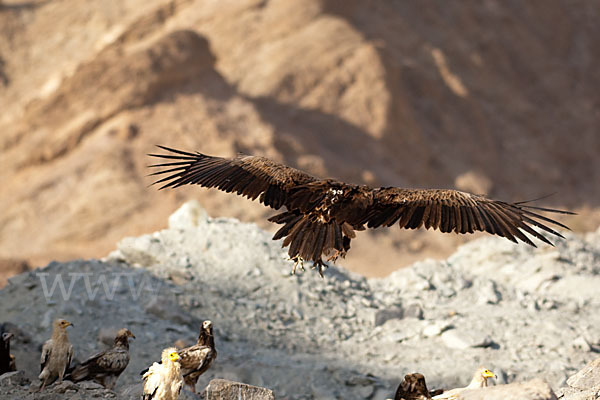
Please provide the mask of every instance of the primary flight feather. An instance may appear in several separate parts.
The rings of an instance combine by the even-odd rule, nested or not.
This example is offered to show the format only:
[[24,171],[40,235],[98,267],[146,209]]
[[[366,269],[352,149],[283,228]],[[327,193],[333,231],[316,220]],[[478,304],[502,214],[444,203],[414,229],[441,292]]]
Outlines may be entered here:
[[320,273],[324,264],[322,256],[326,256],[328,261],[335,261],[338,257],[346,255],[356,231],[398,224],[400,228],[414,229],[422,227],[463,234],[483,231],[506,238],[514,242],[520,241],[535,246],[526,233],[548,244],[553,244],[533,226],[561,238],[561,234],[547,225],[551,224],[567,229],[565,225],[542,215],[539,211],[564,214],[572,212],[530,206],[526,202],[510,203],[489,199],[485,196],[447,189],[407,189],[392,187],[372,188],[368,186],[349,184],[332,179],[321,179],[299,170],[260,156],[239,155],[233,158],[225,158],[210,156],[197,152],[193,153],[162,146],[157,146],[171,154],[149,154],[169,161],[149,166],[163,169],[150,175],[166,175],[154,183],[162,184],[161,188],[175,188],[189,184],[195,184],[241,195],[253,200],[258,198],[261,203],[277,210],[283,207],[287,210],[268,219],[283,226],[274,234],[273,240],[284,238],[283,246],[289,246],[288,255],[296,261],[312,261]]

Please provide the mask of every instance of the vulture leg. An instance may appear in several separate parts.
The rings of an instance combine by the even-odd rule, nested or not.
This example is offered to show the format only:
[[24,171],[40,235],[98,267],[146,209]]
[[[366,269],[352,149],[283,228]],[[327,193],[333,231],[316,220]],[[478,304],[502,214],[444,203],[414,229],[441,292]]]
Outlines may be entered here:
[[305,271],[304,264],[304,260],[300,255],[296,255],[296,256],[289,258],[288,260],[296,262],[292,268],[291,275],[295,275],[297,267],[300,266],[300,268],[303,272]]

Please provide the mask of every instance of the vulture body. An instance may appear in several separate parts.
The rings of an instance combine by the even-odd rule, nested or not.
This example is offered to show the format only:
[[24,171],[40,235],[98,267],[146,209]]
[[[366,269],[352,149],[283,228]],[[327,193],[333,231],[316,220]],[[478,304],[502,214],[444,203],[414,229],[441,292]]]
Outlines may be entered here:
[[178,351],[183,376],[185,384],[189,385],[194,394],[196,391],[196,384],[199,378],[210,366],[217,356],[217,352],[215,346],[212,322],[206,319],[202,324],[202,328],[196,344]]
[[432,399],[432,396],[441,393],[441,390],[430,391],[428,390],[424,376],[419,373],[414,373],[405,375],[403,382],[399,385],[395,394],[394,400],[419,400]]
[[458,399],[459,396],[463,391],[471,389],[476,389],[489,386],[487,380],[490,378],[496,378],[495,374],[489,370],[481,366],[474,374],[471,381],[468,386],[461,388],[457,388],[446,391],[432,398],[438,400],[446,399],[449,400],[453,400]]
[[[182,349],[178,351],[179,361],[184,382],[188,385],[193,393],[195,393],[195,387],[200,376],[210,367],[212,363],[217,357],[217,351],[215,346],[213,329],[211,320],[205,320],[202,325],[196,344]],[[143,375],[147,373],[150,369],[145,369],[139,374]],[[155,364],[162,364],[162,360]]]
[[73,347],[70,342],[67,335],[66,328],[73,325],[64,319],[58,319],[53,322],[53,329],[51,338],[45,342],[42,348],[41,361],[40,359],[41,371],[39,378],[42,383],[40,391],[44,389],[46,385],[50,384],[57,380],[61,382],[71,362],[73,355]]
[[0,375],[9,372],[16,371],[16,364],[14,356],[10,352],[10,340],[14,337],[13,333],[4,331],[3,326],[0,330]]
[[87,380],[93,380],[105,387],[109,389],[113,389],[120,375],[126,368],[130,360],[129,347],[129,338],[136,338],[128,329],[123,328],[117,332],[113,347],[107,350],[98,353],[90,357],[79,365],[74,368],[70,374],[66,378],[76,382]]
[[143,400],[177,400],[183,383],[179,361],[179,356],[175,348],[166,348],[161,355],[161,363],[154,363],[143,375],[144,384],[143,389]]
[[165,175],[154,183],[162,184],[161,188],[175,188],[189,184],[236,193],[252,200],[257,199],[263,204],[276,210],[285,207],[284,211],[272,217],[268,221],[283,225],[274,236],[274,240],[284,238],[283,247],[289,246],[288,255],[297,262],[312,261],[321,274],[324,265],[323,256],[329,261],[346,256],[356,232],[368,228],[388,227],[398,224],[399,228],[416,229],[422,227],[463,234],[483,231],[504,237],[514,242],[520,241],[535,246],[526,233],[548,244],[553,244],[533,226],[561,238],[561,234],[547,225],[551,224],[567,229],[565,225],[539,214],[539,211],[564,214],[573,214],[566,211],[530,206],[527,202],[510,203],[489,199],[484,196],[455,190],[439,189],[406,189],[394,187],[372,188],[368,186],[349,184],[332,179],[320,179],[294,168],[283,165],[264,157],[243,155],[232,158],[223,158],[157,146],[171,153],[149,155],[169,161],[149,166],[162,169],[150,175]]

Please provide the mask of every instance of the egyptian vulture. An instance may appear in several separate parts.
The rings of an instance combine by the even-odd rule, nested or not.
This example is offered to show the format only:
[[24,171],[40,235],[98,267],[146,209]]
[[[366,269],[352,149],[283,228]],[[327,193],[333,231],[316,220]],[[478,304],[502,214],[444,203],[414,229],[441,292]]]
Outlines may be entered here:
[[453,400],[458,399],[459,394],[466,390],[471,389],[475,389],[489,386],[487,380],[490,378],[496,378],[495,374],[486,368],[480,367],[474,374],[471,381],[468,386],[461,388],[457,388],[447,391],[432,398],[435,399],[444,399]]
[[93,380],[105,387],[112,390],[115,386],[120,374],[124,371],[128,364],[130,359],[129,348],[129,338],[135,338],[131,331],[125,328],[118,330],[115,338],[113,347],[109,349],[95,354],[90,357],[79,365],[75,367],[67,378],[75,382],[86,380]]
[[41,367],[41,371],[39,378],[42,383],[40,391],[44,389],[46,385],[50,384],[56,380],[61,381],[70,364],[73,357],[73,347],[69,340],[67,333],[66,328],[74,325],[63,319],[56,319],[53,323],[53,329],[51,338],[45,342],[42,348],[42,352],[40,361]]
[[143,389],[143,400],[177,400],[183,383],[180,367],[179,356],[175,348],[168,348],[163,350],[161,356],[161,363],[154,363],[143,375],[144,384]]
[[241,195],[253,200],[258,198],[261,203],[276,210],[285,206],[286,210],[270,218],[269,221],[283,225],[274,235],[273,240],[284,238],[283,247],[289,246],[288,255],[297,262],[292,272],[304,261],[311,261],[321,274],[324,263],[322,256],[326,256],[329,262],[346,255],[356,231],[398,224],[400,228],[415,229],[422,227],[463,234],[483,231],[504,237],[514,242],[520,241],[536,247],[526,233],[548,244],[553,245],[544,235],[532,228],[536,227],[562,239],[561,234],[546,224],[551,224],[567,229],[565,225],[539,214],[539,211],[563,214],[573,214],[569,212],[532,206],[525,202],[510,203],[489,199],[484,196],[455,190],[439,189],[408,189],[393,187],[372,188],[368,186],[349,184],[332,179],[320,179],[296,169],[259,156],[239,155],[233,158],[214,157],[197,152],[193,153],[162,146],[157,146],[170,154],[148,154],[167,161],[149,166],[162,169],[150,175],[165,175],[153,183],[162,185],[159,189],[174,188],[189,184],[195,184]]

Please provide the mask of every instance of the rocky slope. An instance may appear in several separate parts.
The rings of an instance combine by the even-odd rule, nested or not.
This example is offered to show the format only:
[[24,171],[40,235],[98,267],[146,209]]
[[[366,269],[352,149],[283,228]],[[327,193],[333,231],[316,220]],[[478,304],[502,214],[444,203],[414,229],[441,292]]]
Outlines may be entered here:
[[177,340],[193,341],[202,319],[211,319],[215,327],[219,357],[212,368],[200,379],[199,388],[215,376],[273,389],[278,399],[382,399],[389,398],[406,372],[423,372],[430,388],[464,386],[481,363],[496,372],[499,384],[542,377],[555,391],[564,385],[568,377],[599,356],[600,344],[597,289],[600,285],[600,230],[586,235],[568,234],[555,248],[545,246],[535,249],[496,238],[480,239],[463,246],[447,260],[418,262],[383,279],[368,279],[332,265],[322,280],[314,270],[290,277],[291,262],[285,260],[285,253],[268,233],[253,225],[226,218],[211,219],[197,203],[188,203],[170,217],[168,229],[135,238],[126,238],[105,260],[77,260],[66,263],[51,263],[47,267],[13,277],[0,293],[0,308],[3,321],[12,323],[17,337],[12,346],[20,367],[31,380],[37,375],[39,347],[48,336],[52,318],[62,316],[76,323],[70,334],[78,359],[93,353],[119,327],[128,327],[138,337],[131,347],[132,361],[117,385],[118,398],[131,399],[140,391],[138,372],[159,356],[159,350]]
[[[251,0],[124,0],[119,2],[59,0],[4,0],[0,6],[0,173],[0,258],[24,259],[37,266],[58,259],[105,255],[121,237],[157,230],[184,198],[200,198],[212,215],[227,215],[247,221],[263,221],[268,212],[258,205],[230,196],[190,188],[164,194],[148,188],[146,155],[159,143],[226,156],[242,151],[268,156],[318,174],[366,184],[429,187],[456,187],[509,200],[527,199],[558,192],[544,204],[582,210],[587,217],[568,222],[579,231],[596,229],[600,220],[598,208],[600,172],[599,85],[600,2],[591,0],[531,2],[469,1],[450,5],[432,1],[414,3],[317,0],[275,1]],[[449,255],[464,238],[394,230],[363,234],[344,266],[370,276],[381,276],[429,255]]]

